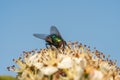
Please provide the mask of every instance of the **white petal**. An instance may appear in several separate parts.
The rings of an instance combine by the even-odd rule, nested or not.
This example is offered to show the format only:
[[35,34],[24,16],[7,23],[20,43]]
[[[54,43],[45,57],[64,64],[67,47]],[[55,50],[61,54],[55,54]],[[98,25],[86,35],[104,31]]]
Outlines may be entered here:
[[43,63],[39,63],[37,62],[33,64],[37,69],[41,69],[43,67]]
[[70,57],[68,57],[64,58],[59,64],[58,62],[58,68],[68,68],[72,67],[73,63]]
[[43,67],[41,70],[42,73],[46,75],[51,75],[57,71],[59,69],[57,67],[49,66],[47,67]]
[[101,71],[95,70],[94,71],[90,73],[90,77],[92,78],[89,79],[96,80],[102,80],[103,79],[103,75]]
[[74,80],[80,80],[83,75],[84,70],[79,66],[76,66],[76,72],[77,72],[75,76],[74,75]]

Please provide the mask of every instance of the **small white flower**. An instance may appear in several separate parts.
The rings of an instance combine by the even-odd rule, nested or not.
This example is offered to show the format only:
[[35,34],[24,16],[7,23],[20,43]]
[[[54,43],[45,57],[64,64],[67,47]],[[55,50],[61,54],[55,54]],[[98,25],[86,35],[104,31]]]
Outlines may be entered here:
[[39,55],[37,53],[29,57],[28,61],[29,65],[30,66],[31,66],[38,60],[37,56]]
[[74,60],[77,65],[81,66],[81,68],[85,68],[87,64],[86,59],[82,57],[80,58],[73,58]]
[[107,62],[104,62],[100,63],[100,69],[105,72],[109,71],[111,68],[111,67]]

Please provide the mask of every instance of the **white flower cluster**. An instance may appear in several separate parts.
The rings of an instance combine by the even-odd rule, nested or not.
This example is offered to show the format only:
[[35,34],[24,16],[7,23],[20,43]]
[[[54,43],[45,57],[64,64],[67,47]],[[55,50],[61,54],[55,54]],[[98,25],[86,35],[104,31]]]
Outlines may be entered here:
[[20,80],[120,80],[120,68],[116,66],[116,61],[109,60],[109,59],[105,57],[105,55],[101,52],[97,50],[90,51],[90,48],[85,45],[80,44],[76,42],[73,43],[69,42],[68,45],[69,47],[66,46],[66,48],[64,50],[60,48],[61,49],[52,48],[37,50],[36,50],[29,52],[24,52],[24,54],[22,58],[12,60],[19,66],[18,68],[14,66],[8,67],[8,70],[12,71],[17,72],[17,78]]

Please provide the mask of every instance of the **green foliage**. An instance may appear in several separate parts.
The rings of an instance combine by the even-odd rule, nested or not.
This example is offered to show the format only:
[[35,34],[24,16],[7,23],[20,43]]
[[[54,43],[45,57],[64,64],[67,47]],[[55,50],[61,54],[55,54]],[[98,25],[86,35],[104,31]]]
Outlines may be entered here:
[[3,76],[0,76],[0,80],[17,80],[17,79],[11,76],[5,76],[7,75]]

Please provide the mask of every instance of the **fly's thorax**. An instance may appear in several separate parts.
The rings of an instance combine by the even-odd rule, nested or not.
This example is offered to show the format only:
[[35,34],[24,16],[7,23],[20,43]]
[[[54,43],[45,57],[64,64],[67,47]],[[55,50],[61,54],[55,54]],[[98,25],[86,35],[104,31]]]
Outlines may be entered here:
[[62,41],[62,38],[61,38],[55,34],[52,34],[51,36],[52,40],[54,43],[58,43]]

